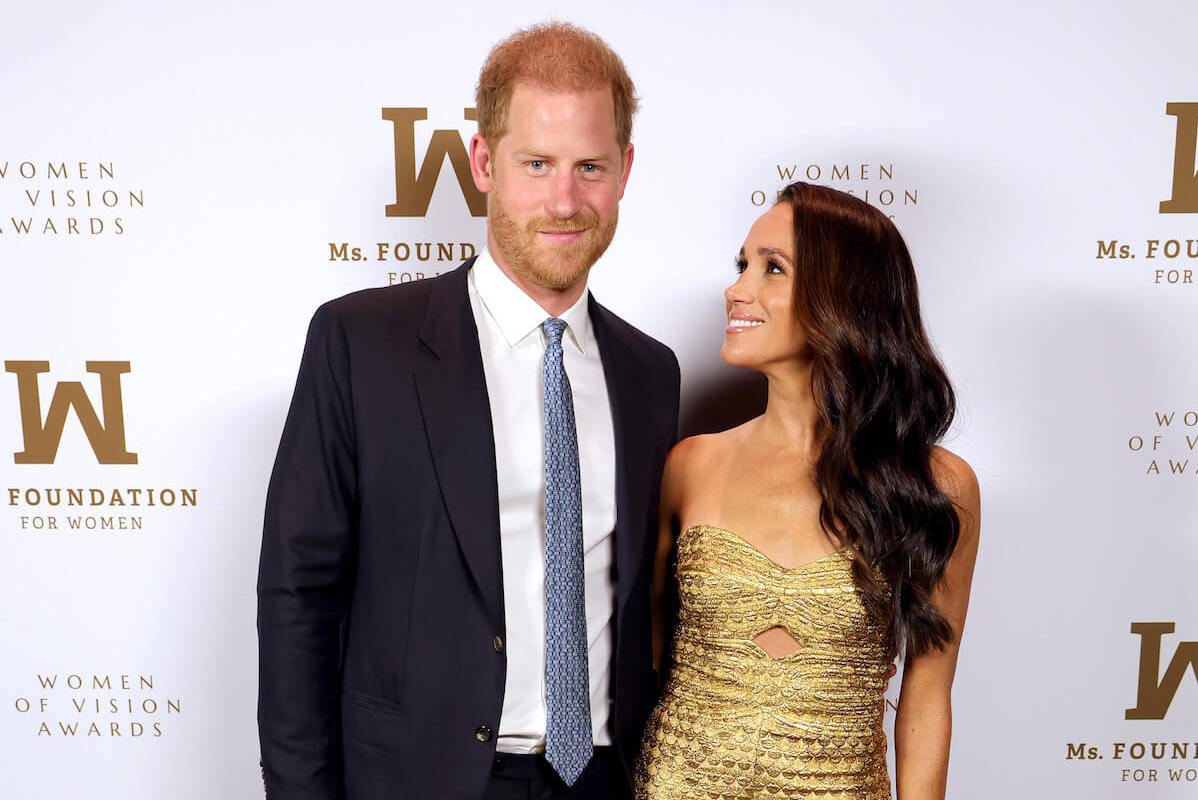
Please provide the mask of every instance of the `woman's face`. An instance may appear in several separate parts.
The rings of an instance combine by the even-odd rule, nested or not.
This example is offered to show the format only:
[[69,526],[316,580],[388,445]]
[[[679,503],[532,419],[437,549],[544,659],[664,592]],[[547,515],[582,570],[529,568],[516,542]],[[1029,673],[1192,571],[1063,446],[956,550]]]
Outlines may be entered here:
[[782,202],[763,214],[751,227],[736,261],[738,279],[725,290],[727,325],[721,355],[727,364],[762,370],[780,364],[811,357],[806,337],[794,311],[793,300],[795,259],[793,233],[793,212],[789,203]]

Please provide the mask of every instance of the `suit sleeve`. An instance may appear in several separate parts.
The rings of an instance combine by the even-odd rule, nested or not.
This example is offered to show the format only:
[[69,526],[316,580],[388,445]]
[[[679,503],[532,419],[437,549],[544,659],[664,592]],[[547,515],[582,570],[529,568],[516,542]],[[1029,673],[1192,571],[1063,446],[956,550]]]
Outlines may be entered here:
[[669,355],[669,373],[668,396],[672,401],[671,411],[672,427],[672,435],[670,439],[670,448],[678,442],[680,404],[680,367],[676,356],[671,349]]
[[353,422],[349,351],[344,329],[333,308],[327,304],[318,309],[310,325],[295,389],[268,488],[258,582],[259,680],[258,716],[264,780],[269,800],[336,800],[344,795],[340,760],[338,692],[342,630],[352,590],[357,516],[355,435]]
[[[664,682],[669,672],[669,663],[679,607],[678,587],[676,577],[676,543],[671,549],[667,561],[664,593],[659,602],[663,604],[663,634],[665,648],[659,670],[654,671],[654,694],[658,696],[664,688]],[[677,444],[679,437],[680,393],[680,370],[677,358],[672,350],[667,350],[664,362],[666,379],[665,384],[666,397],[663,404],[667,411],[667,423],[669,431],[664,452],[660,458],[662,470],[670,450]],[[652,539],[657,541],[659,517],[655,516]],[[660,495],[662,473],[658,472],[658,490]]]

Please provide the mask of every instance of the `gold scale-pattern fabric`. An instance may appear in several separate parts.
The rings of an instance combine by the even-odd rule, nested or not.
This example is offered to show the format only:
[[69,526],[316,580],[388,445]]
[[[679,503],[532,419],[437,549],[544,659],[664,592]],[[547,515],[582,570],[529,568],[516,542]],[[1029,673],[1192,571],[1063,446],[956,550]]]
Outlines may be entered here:
[[[694,526],[682,532],[678,541],[679,620],[673,644],[673,666],[662,697],[649,722],[636,775],[637,800],[738,800],[752,798],[819,798],[823,800],[889,800],[890,794],[883,723],[883,692],[896,651],[883,615],[868,613],[852,579],[853,550],[843,550],[794,568],[781,567],[733,532],[710,526]],[[797,650],[774,660],[752,640],[774,625],[786,628],[800,645]]]

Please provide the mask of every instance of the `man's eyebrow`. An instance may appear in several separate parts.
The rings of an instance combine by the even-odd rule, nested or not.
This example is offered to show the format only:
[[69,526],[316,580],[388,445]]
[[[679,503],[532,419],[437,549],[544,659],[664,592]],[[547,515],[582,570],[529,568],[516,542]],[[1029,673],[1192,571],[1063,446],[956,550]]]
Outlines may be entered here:
[[[781,258],[789,264],[793,265],[793,259],[788,255],[777,248],[771,247],[759,247],[757,253],[761,256],[766,256],[773,255]],[[741,253],[743,257],[743,247]]]
[[[515,151],[514,156],[521,158],[530,158],[548,161],[556,161],[556,158],[534,148],[526,148]],[[584,156],[576,159],[574,163],[585,163],[610,162],[616,160],[609,155],[599,154]]]

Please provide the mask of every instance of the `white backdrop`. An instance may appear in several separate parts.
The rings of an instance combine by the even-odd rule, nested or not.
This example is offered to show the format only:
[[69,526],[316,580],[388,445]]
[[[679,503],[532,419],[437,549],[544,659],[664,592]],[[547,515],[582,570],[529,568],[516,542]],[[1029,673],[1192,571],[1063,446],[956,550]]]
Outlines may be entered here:
[[[447,160],[425,217],[386,217],[385,206],[396,201],[394,131],[382,108],[426,108],[411,156],[421,163],[434,128],[473,133],[464,115],[486,50],[513,29],[557,15],[596,30],[624,57],[643,102],[634,129],[636,157],[615,242],[592,274],[591,288],[605,304],[674,348],[682,362],[685,423],[693,428],[717,421],[738,376],[717,360],[732,259],[763,198],[798,176],[864,194],[893,213],[917,260],[927,324],[959,392],[961,412],[947,445],[973,463],[983,486],[983,534],[971,609],[957,677],[950,798],[1191,798],[1198,789],[1198,662],[1186,670],[1162,720],[1125,720],[1137,702],[1141,641],[1131,623],[1172,622],[1150,690],[1169,665],[1198,659],[1198,637],[1196,504],[1198,412],[1194,316],[1198,288],[1183,270],[1197,270],[1198,202],[1185,213],[1160,213],[1174,192],[1175,161],[1192,174],[1194,143],[1166,104],[1198,102],[1193,3],[1042,2],[967,9],[952,3],[676,3],[667,8],[618,1],[578,12],[525,0],[467,8],[442,4],[209,3],[201,10],[135,0],[114,6],[77,2],[6,8],[0,60],[0,354],[6,362],[49,362],[33,399],[29,367],[9,363],[0,380],[0,634],[0,795],[7,798],[257,798],[255,582],[264,490],[311,312],[325,298],[455,266],[465,243],[482,244],[483,220],[471,217]],[[57,392],[66,423],[51,463],[16,463],[42,435]],[[85,361],[129,362],[109,404]],[[119,430],[136,464],[101,463],[87,437],[119,452]],[[409,260],[377,260],[377,242],[407,245]],[[339,244],[361,248],[363,261],[329,258]],[[1109,240],[1128,245],[1125,258],[1098,257]],[[88,401],[64,408],[78,380]],[[416,243],[431,243],[432,261],[419,261]],[[452,245],[452,260],[436,261],[438,244]],[[100,421],[84,432],[89,403]]]

